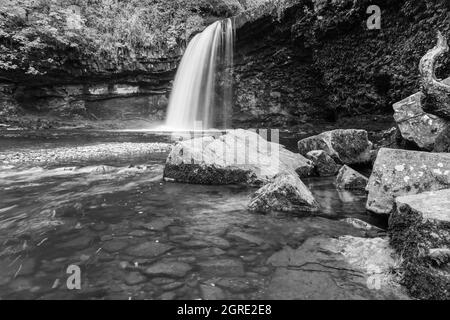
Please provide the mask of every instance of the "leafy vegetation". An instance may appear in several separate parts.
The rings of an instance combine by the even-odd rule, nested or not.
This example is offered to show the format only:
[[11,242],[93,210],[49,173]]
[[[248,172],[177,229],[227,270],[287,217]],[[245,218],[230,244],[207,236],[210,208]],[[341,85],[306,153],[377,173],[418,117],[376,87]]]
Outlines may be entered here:
[[[372,2],[368,0],[343,0],[332,5],[325,6],[317,12],[310,11],[295,22],[292,28],[295,37],[305,41],[306,45],[317,50],[314,59],[317,70],[321,70],[329,95],[327,103],[334,113],[345,114],[366,113],[370,110],[381,112],[391,112],[393,103],[403,99],[419,90],[419,77],[418,64],[423,55],[435,45],[437,30],[450,37],[450,16],[448,12],[448,0],[381,0],[377,2],[381,9],[381,30],[367,30],[366,23],[368,16],[366,9]],[[450,76],[450,60],[447,55],[440,62],[437,75],[442,78]]]
[[89,57],[116,60],[125,52],[130,55],[142,52],[149,52],[167,55],[174,52],[187,42],[190,36],[201,29],[204,23],[205,17],[216,14],[231,15],[242,9],[238,1],[174,0],[71,0],[3,0],[0,4],[0,72],[19,72],[31,75],[42,75],[55,70],[59,70],[68,62],[79,61]]

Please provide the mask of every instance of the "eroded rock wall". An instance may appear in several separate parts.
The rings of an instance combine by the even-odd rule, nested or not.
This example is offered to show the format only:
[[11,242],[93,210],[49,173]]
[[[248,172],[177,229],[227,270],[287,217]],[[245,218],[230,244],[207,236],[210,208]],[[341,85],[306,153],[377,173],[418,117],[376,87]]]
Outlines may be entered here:
[[[236,47],[235,124],[287,125],[293,123],[297,124],[315,119],[335,120],[341,117],[356,115],[370,115],[392,113],[392,104],[416,92],[419,87],[418,65],[421,57],[434,45],[436,29],[448,35],[450,22],[448,3],[444,1],[387,1],[377,1],[381,11],[381,30],[369,30],[366,23],[370,15],[365,12],[372,2],[364,0],[351,1],[343,0],[328,2],[327,1],[287,1],[289,8],[272,12],[241,26],[237,33],[238,41]],[[450,69],[449,59],[445,58],[438,69],[439,77],[448,76]]]

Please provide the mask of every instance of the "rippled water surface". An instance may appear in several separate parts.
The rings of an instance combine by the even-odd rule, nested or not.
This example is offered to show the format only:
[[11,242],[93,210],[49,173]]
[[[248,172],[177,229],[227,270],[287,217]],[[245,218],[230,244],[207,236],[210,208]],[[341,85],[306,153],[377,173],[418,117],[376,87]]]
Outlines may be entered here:
[[[253,189],[240,186],[204,186],[163,182],[162,177],[166,153],[156,152],[145,157],[99,161],[47,166],[3,166],[0,173],[0,298],[7,299],[90,299],[137,299],[264,298],[274,270],[266,261],[274,253],[287,245],[297,247],[307,239],[318,235],[334,237],[358,232],[351,226],[338,220],[346,217],[356,217],[379,225],[383,223],[365,214],[365,194],[335,191],[332,178],[313,178],[305,180],[323,209],[320,217],[304,217],[260,215],[247,212],[246,206]],[[23,143],[20,148],[52,148],[58,146],[100,146],[106,141],[48,142]],[[81,266],[82,290],[67,290],[66,280],[70,276],[66,272],[69,265]],[[0,154],[19,149],[14,140],[2,140]]]

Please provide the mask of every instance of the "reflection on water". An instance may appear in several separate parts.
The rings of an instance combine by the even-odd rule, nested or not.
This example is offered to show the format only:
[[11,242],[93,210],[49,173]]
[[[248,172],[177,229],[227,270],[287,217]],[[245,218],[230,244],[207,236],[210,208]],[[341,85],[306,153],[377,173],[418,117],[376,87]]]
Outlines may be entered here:
[[[319,235],[332,237],[360,232],[349,225],[336,220],[348,216],[370,220],[364,209],[366,195],[335,190],[332,178],[321,179],[313,178],[305,180],[322,206],[322,215],[334,218],[314,217],[302,218],[285,215],[276,216],[251,214],[245,209],[253,189],[239,186],[207,186],[169,183],[162,180],[164,157],[156,154],[142,163],[124,166],[122,162],[110,166],[86,163],[73,167],[13,169],[3,169],[0,173],[0,240],[2,244],[0,255],[0,298],[41,299],[90,299],[195,299],[208,297],[214,287],[213,294],[226,298],[241,299],[262,298],[274,269],[265,262],[273,253],[287,245],[297,247],[307,239]],[[68,265],[80,265],[82,273],[82,290],[68,290],[66,284]],[[161,263],[159,270],[154,263]]]
[[336,177],[325,177],[323,178],[304,178],[302,179],[314,195],[321,208],[322,214],[331,217],[341,218],[344,217],[353,217],[363,220],[380,227],[386,227],[386,221],[382,217],[370,215],[365,211],[365,206],[367,198],[365,191],[357,190],[340,190],[336,188],[334,182]]

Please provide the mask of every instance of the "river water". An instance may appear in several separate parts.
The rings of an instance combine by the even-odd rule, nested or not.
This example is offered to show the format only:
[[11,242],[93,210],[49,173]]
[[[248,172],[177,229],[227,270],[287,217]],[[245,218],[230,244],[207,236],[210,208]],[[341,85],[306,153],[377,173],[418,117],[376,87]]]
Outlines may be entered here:
[[[296,248],[312,237],[337,237],[345,235],[365,236],[363,232],[340,220],[347,217],[359,218],[383,228],[386,222],[368,215],[365,210],[366,194],[337,191],[333,184],[335,178],[312,178],[304,180],[322,207],[320,217],[297,217],[290,215],[263,215],[249,213],[245,208],[254,189],[240,186],[211,186],[180,184],[163,181],[162,176],[168,148],[163,145],[170,140],[163,136],[147,135],[130,138],[114,135],[100,137],[34,140],[0,139],[0,299],[211,299],[218,298],[241,299],[255,299],[277,296],[276,288],[271,283],[276,268],[267,261],[275,253],[286,247]],[[66,282],[71,274],[66,271],[71,264],[80,267],[81,289],[69,290]],[[346,275],[336,274],[334,281],[350,281]],[[121,155],[119,150],[136,150],[127,152]],[[370,293],[361,297],[373,298]]]

